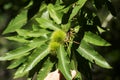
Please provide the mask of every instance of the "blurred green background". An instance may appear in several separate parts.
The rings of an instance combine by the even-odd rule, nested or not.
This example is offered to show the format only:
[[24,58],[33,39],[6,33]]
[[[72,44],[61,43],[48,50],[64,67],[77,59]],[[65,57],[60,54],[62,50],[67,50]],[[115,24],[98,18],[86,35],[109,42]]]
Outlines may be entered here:
[[[95,47],[99,52],[101,55],[105,57],[108,62],[108,63],[114,68],[110,70],[101,68],[97,66],[93,66],[95,67],[92,69],[93,80],[120,80],[120,4],[119,6],[120,0],[111,0],[116,12],[116,16],[112,16],[109,12],[106,7],[101,8],[98,12],[97,12],[102,24],[104,28],[109,29],[109,31],[101,33],[101,37],[102,37],[112,44],[112,46],[106,47]],[[0,0],[0,55],[1,55],[8,51],[13,49],[20,45],[21,44],[19,44],[15,42],[6,40],[4,35],[2,35],[2,33],[7,26],[10,20],[14,18],[20,11],[30,0]],[[8,71],[7,66],[11,63],[6,61],[7,62],[0,62],[0,80],[12,80],[13,74],[15,70],[9,70]],[[15,79],[18,80],[24,80],[23,78],[21,79]]]

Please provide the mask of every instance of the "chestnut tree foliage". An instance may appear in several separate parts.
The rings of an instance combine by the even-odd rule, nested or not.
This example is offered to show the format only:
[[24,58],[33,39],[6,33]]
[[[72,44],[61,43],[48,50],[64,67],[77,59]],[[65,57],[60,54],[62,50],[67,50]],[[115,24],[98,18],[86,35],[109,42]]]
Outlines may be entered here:
[[75,69],[77,73],[74,79],[77,80],[82,80],[83,76],[88,80],[92,80],[92,78],[91,71],[93,63],[95,65],[101,66],[99,67],[104,68],[110,69],[111,67],[104,58],[104,57],[99,54],[94,48],[96,46],[110,46],[110,45],[107,41],[100,37],[101,31],[107,31],[102,28],[100,20],[98,16],[97,11],[103,6],[107,7],[110,12],[114,15],[115,15],[115,13],[112,5],[110,1],[111,0],[33,0],[29,1],[25,0],[27,4],[27,5],[23,6],[23,7],[19,13],[15,18],[11,20],[6,29],[4,30],[3,35],[6,35],[6,39],[10,40],[15,41],[21,44],[21,47],[19,47],[6,53],[0,57],[0,61],[11,61],[11,63],[8,67],[8,69],[16,69],[16,72],[14,74],[14,79],[22,77],[26,77],[30,80],[35,76],[36,80],[44,80],[44,79],[47,75],[49,73],[57,69],[62,73],[66,80],[72,80],[71,74],[70,71]]

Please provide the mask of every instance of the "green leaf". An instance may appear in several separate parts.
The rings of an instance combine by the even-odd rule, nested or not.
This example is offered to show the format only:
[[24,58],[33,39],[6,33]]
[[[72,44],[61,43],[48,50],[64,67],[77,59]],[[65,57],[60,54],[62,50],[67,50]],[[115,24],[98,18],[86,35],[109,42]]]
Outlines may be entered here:
[[35,51],[30,55],[28,60],[28,64],[24,71],[27,72],[29,71],[36,65],[45,57],[49,54],[48,46],[44,45],[42,46],[38,47],[40,48],[35,49]]
[[61,16],[59,12],[58,14],[58,10],[57,12],[52,4],[49,4],[47,8],[48,8],[49,13],[51,17],[57,24],[61,24],[62,17]]
[[69,21],[67,24],[63,24],[61,25],[62,29],[66,32],[68,32],[71,26],[71,23]]
[[11,64],[6,68],[11,69],[12,69],[17,67],[24,62],[25,62],[26,58],[24,57],[21,58],[13,61],[12,64]]
[[25,72],[24,69],[26,68],[27,64],[28,63],[24,63],[24,64],[20,66],[17,70],[14,75],[14,79],[19,78],[24,76],[29,72]]
[[62,12],[66,14],[69,10],[71,7],[72,6],[67,6],[69,7],[63,7],[65,8],[61,10]]
[[[44,37],[38,37],[40,38],[36,38],[30,41],[28,45],[36,48],[37,47],[39,47],[45,43],[48,39],[47,39]],[[47,36],[47,38],[48,38],[48,37]]]
[[[46,10],[42,13],[41,18],[47,19],[50,19],[49,14],[50,13]],[[41,13],[41,12],[40,11],[40,13]]]
[[85,4],[87,0],[77,0],[79,1],[75,4],[75,8],[74,6],[73,9],[69,19],[70,20],[75,16],[84,5]]
[[25,30],[23,29],[18,29],[17,31],[18,35],[25,37],[39,37],[47,34],[50,33],[50,32],[44,29],[40,29],[36,31]]
[[51,70],[54,64],[54,62],[50,61],[50,58],[48,58],[46,62],[45,60],[45,62],[42,66],[42,67],[39,72],[37,76],[37,80],[44,80],[44,79]]
[[86,42],[99,46],[110,46],[110,43],[109,43],[103,39],[99,36],[91,32],[86,32],[84,38],[83,38]]
[[16,41],[21,43],[25,43],[30,42],[23,37],[19,36],[12,36],[10,37],[5,37],[9,40]]
[[82,80],[82,75],[78,70],[75,77],[75,80]]
[[79,54],[91,62],[96,64],[104,68],[111,68],[111,67],[101,55],[93,49],[93,47],[89,45],[86,41],[82,40],[80,45],[78,49],[77,50]]
[[77,70],[77,65],[78,67],[77,61],[75,55],[75,53],[73,53],[70,63],[72,71],[73,70]]
[[3,34],[4,34],[16,31],[16,29],[20,29],[24,24],[25,26],[25,24],[27,21],[27,12],[28,11],[24,10],[22,12],[15,17],[15,19],[11,20],[11,21],[7,27],[4,31]]
[[25,45],[21,47],[11,51],[5,54],[7,55],[0,57],[1,62],[2,61],[7,60],[17,59],[24,56],[28,55],[30,53],[26,53],[29,51],[35,48],[34,46],[29,46]]
[[47,28],[53,30],[59,30],[59,26],[56,25],[50,20],[42,18],[36,18],[36,20],[40,25],[40,27],[45,28]]
[[66,79],[67,80],[72,80],[71,74],[70,71],[70,65],[69,67],[70,63],[69,60],[67,56],[67,54],[65,50],[63,45],[60,45],[60,46],[57,52],[59,53],[57,53],[58,61],[58,67],[59,69],[62,73]]

